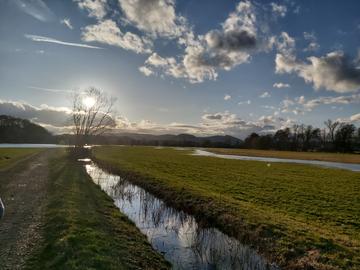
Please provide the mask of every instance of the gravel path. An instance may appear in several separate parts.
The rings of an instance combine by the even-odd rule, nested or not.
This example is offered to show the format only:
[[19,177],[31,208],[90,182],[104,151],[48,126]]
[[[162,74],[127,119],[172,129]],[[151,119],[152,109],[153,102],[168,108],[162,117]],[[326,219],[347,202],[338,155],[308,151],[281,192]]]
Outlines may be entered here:
[[57,150],[49,149],[29,158],[25,161],[21,162],[14,167],[6,171],[0,171],[0,195],[6,207],[5,216],[0,221],[0,269],[22,269],[25,265],[26,261],[29,256],[42,241],[41,228],[43,221],[46,201],[48,181],[48,160]]

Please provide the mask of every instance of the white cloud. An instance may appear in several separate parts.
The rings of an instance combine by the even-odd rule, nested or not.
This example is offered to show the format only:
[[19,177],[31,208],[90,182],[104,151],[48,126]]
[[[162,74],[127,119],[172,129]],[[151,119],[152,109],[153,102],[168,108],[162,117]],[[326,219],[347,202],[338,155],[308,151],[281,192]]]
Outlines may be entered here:
[[130,32],[123,33],[114,21],[107,19],[109,20],[102,21],[97,24],[93,25],[86,26],[83,30],[82,35],[82,40],[89,42],[97,42],[101,43],[120,47],[127,50],[131,50],[137,53],[150,53],[151,49],[152,43],[148,40]]
[[246,104],[249,105],[251,104],[251,100],[246,100],[248,101],[242,101],[238,102],[238,105],[242,105]]
[[[248,1],[243,1],[238,4],[235,11],[229,14],[228,18],[223,22],[221,30],[212,30],[204,35],[196,36],[193,32],[189,30],[178,39],[179,44],[185,46],[185,52],[180,60],[170,57],[166,58],[160,57],[166,61],[166,64],[154,65],[153,66],[160,68],[163,73],[178,78],[184,78],[188,80],[192,83],[199,83],[208,80],[216,80],[218,74],[218,70],[230,70],[243,63],[247,63],[250,58],[250,53],[257,52],[269,47],[263,45],[267,42],[266,38],[261,36],[262,30],[257,29],[256,22],[255,7]],[[151,65],[154,63],[148,59],[145,64]]]
[[[137,122],[132,122],[123,116],[119,116],[115,117],[116,123],[116,128],[111,132],[135,132],[155,134],[169,134],[189,133],[202,136],[205,135],[232,135],[241,138],[243,138],[253,132],[264,133],[274,132],[278,128],[283,127],[292,123],[291,119],[285,119],[273,116],[263,116],[255,121],[245,121],[235,114],[225,111],[226,112],[209,113],[205,113],[201,118],[198,124],[193,124],[179,123],[159,124],[149,120],[141,120]],[[53,132],[58,133],[68,133],[72,131],[71,114],[71,109],[64,107],[54,107],[44,104],[38,107],[22,102],[0,100],[0,114],[4,114],[31,120],[32,121],[43,126]]]
[[226,112],[208,113],[202,115],[200,122],[197,124],[191,124],[173,122],[169,124],[161,124],[148,120],[142,120],[138,122],[131,122],[125,117],[118,117],[116,121],[117,123],[117,129],[114,131],[121,132],[134,132],[154,134],[171,134],[188,133],[200,136],[211,135],[231,135],[239,138],[243,138],[253,132],[264,133],[273,132],[277,126],[281,126],[280,122],[284,122],[286,120],[280,120],[274,116],[271,122],[264,118],[254,122],[243,120],[235,114],[225,111]]
[[272,115],[259,117],[259,119],[255,121],[246,121],[242,119],[235,114],[226,111],[224,112],[219,112],[211,114],[209,113],[202,115],[202,121],[199,125],[202,129],[210,133],[210,131],[216,134],[227,134],[235,136],[240,138],[244,138],[253,132],[262,134],[271,133],[275,132],[277,129],[291,126],[295,122],[289,118],[286,119]]
[[231,95],[226,94],[224,97],[224,100],[230,100],[232,98]]
[[147,67],[145,66],[141,66],[140,68],[139,66],[139,71],[142,72],[145,76],[149,76],[153,74],[153,71]]
[[231,135],[240,138],[244,138],[253,132],[256,132],[262,134],[275,132],[279,128],[290,127],[295,122],[289,118],[285,119],[280,117],[273,116],[273,115],[260,117],[257,121],[245,121],[235,114],[225,111],[226,112],[207,113],[203,114],[199,123],[190,125],[185,123],[179,123],[175,122],[168,124],[160,124],[147,120],[142,120],[138,122],[131,122],[125,117],[117,117],[117,131],[126,132],[135,132],[155,134],[170,134],[189,133],[201,136],[208,135]]
[[104,18],[106,14],[107,4],[106,5],[106,0],[73,0],[78,3],[79,8],[87,11],[88,12],[90,17],[93,17],[99,20]]
[[204,130],[208,133],[219,134],[227,134],[242,138],[253,132],[262,132],[268,128],[264,124],[255,122],[248,122],[240,118],[235,114],[226,111],[224,112],[220,112],[212,114],[207,113],[202,116],[202,122],[198,125]]
[[52,43],[57,44],[68,46],[80,47],[84,48],[97,49],[102,49],[101,47],[91,46],[86,44],[76,43],[66,42],[55,39],[48,37],[41,36],[35,35],[25,34],[25,37],[33,41],[40,42]]
[[189,77],[185,70],[184,66],[178,63],[177,62],[175,58],[171,57],[164,58],[160,56],[156,53],[152,53],[148,58],[145,63],[145,65],[156,68],[168,75],[169,75],[176,78],[185,78]]
[[355,114],[351,116],[350,117],[350,121],[352,122],[356,122],[360,121],[360,113],[356,114]]
[[315,99],[307,100],[307,102],[303,96],[299,98],[298,102],[303,105],[304,108],[310,111],[316,107],[320,105],[341,104],[343,104],[360,103],[360,94],[356,94],[347,96],[329,97],[320,97]]
[[186,22],[185,17],[177,16],[175,10],[175,1],[171,0],[119,0],[119,3],[128,21],[133,24],[141,30],[149,33],[154,36],[177,37],[181,35],[186,29]]
[[339,118],[335,120],[341,123],[353,124],[360,123],[360,113],[356,113],[358,114],[351,115],[350,117],[343,118]]
[[295,14],[299,14],[301,9],[301,7],[300,6],[296,6],[293,11]]
[[152,53],[148,58],[145,63],[151,65],[155,67],[161,67],[165,66],[170,65],[176,62],[175,58],[164,58],[160,56],[156,53]]
[[272,110],[276,109],[276,107],[269,105],[263,105],[260,107],[267,109]]
[[290,84],[279,82],[278,83],[274,83],[273,86],[275,88],[289,88],[290,86]]
[[360,87],[360,70],[358,67],[359,63],[349,60],[342,51],[335,51],[324,55],[326,56],[318,57],[313,56],[307,58],[308,63],[299,61],[292,55],[276,54],[276,73],[295,73],[302,78],[308,83],[312,83],[315,89],[323,88],[327,90],[342,93],[357,91]]
[[294,99],[286,99],[282,101],[282,106],[281,111],[285,113],[294,112],[292,113],[298,114],[312,111],[314,109],[319,106],[324,105],[329,105],[340,104],[344,105],[351,104],[360,104],[360,94],[354,94],[352,95],[332,97],[331,96],[325,97],[324,96],[313,99],[308,100],[303,96],[298,97]]
[[277,4],[273,2],[269,5],[271,5],[272,11],[276,16],[285,17],[287,12],[287,7],[283,5]]
[[58,127],[62,127],[66,126],[71,122],[69,122],[71,110],[65,107],[52,107],[44,104],[39,107],[33,106],[27,103],[21,102],[0,100],[0,115],[3,114],[31,120],[37,123],[41,123],[50,125]]
[[150,59],[146,60],[146,64],[158,67],[166,74],[178,78],[186,78],[192,83],[198,83],[207,80],[216,80],[218,74],[217,69],[229,70],[242,63],[248,62],[250,55],[248,50],[253,49],[257,46],[255,23],[255,17],[252,4],[247,1],[238,3],[235,13],[233,11],[222,25],[222,30],[214,30],[209,32],[204,36],[195,36],[191,31],[179,39],[179,43],[185,46],[185,52],[181,60],[179,61],[172,57],[165,58],[161,57],[163,61],[160,65]]
[[11,3],[14,3],[18,8],[24,12],[40,21],[45,22],[54,20],[55,16],[51,10],[48,7],[44,1],[40,0],[33,0],[29,1],[23,0],[12,0]]
[[270,93],[266,91],[259,96],[261,98],[267,98],[271,97]]
[[70,29],[73,29],[73,27],[69,18],[65,18],[61,20],[60,23],[63,24]]
[[282,32],[279,36],[275,38],[274,42],[277,49],[280,52],[284,55],[291,57],[293,54],[295,50],[295,39],[292,37],[286,32]]
[[315,33],[311,32],[312,33],[306,32],[303,33],[305,40],[309,41],[309,42],[308,46],[303,50],[306,51],[317,51],[320,47],[320,46],[317,41],[317,39],[315,35]]

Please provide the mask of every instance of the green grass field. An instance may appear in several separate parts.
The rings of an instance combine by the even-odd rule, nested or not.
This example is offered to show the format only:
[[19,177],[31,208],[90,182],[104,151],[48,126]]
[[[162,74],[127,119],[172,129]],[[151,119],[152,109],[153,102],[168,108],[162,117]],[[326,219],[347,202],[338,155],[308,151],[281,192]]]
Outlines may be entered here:
[[28,156],[39,152],[43,150],[42,149],[36,148],[0,148],[0,170],[2,169],[6,169],[13,164],[14,164],[18,161]]
[[58,158],[50,162],[50,182],[48,204],[46,211],[45,230],[45,246],[39,249],[28,262],[27,269],[157,269],[169,269],[170,265],[164,260],[162,256],[152,249],[145,236],[141,234],[134,224],[115,207],[113,201],[98,186],[94,184],[81,165],[75,161],[68,159],[61,153]]
[[360,154],[352,154],[336,153],[314,152],[303,152],[285,151],[267,150],[245,149],[208,148],[207,150],[211,152],[219,154],[238,155],[252,156],[265,157],[284,158],[289,159],[315,160],[335,162],[355,163],[360,164]]
[[113,170],[132,177],[134,181],[176,206],[187,209],[197,215],[207,219],[224,231],[237,237],[246,243],[251,243],[270,259],[289,269],[298,269],[310,265],[317,269],[360,269],[360,174],[349,171],[296,164],[273,163],[269,168],[265,162],[232,160],[190,155],[191,150],[178,151],[170,148],[158,149],[147,147],[123,147],[109,146],[94,148],[94,156],[101,163],[111,165]]

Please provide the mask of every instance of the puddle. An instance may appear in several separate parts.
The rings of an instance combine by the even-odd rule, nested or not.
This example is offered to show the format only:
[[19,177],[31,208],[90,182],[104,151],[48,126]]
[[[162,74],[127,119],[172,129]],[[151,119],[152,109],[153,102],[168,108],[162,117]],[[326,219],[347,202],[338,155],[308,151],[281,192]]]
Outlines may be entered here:
[[224,234],[215,228],[206,227],[197,222],[194,217],[183,212],[167,206],[164,202],[143,189],[116,175],[109,174],[98,167],[98,166],[91,162],[84,165],[88,174],[90,175],[94,182],[100,186],[114,201],[119,210],[135,223],[142,233],[146,235],[149,241],[155,250],[163,254],[166,259],[173,265],[173,269],[216,269],[271,270],[280,269],[276,266],[270,264],[254,250],[245,245],[243,245],[237,240]]
[[5,207],[0,197],[0,219],[3,218],[3,217],[5,213]]
[[80,158],[82,159],[78,159],[78,161],[87,163],[91,162],[91,159],[89,158]]
[[[251,156],[231,155],[227,155],[217,154],[202,150],[196,149],[192,155],[215,157],[227,159],[246,160],[255,161],[272,162],[277,163],[275,162],[291,163],[306,164],[320,166],[329,168],[333,168],[349,170],[353,171],[360,172],[360,164],[333,162],[322,161],[312,160],[288,159],[279,158],[259,157]],[[267,164],[268,167],[271,164]]]

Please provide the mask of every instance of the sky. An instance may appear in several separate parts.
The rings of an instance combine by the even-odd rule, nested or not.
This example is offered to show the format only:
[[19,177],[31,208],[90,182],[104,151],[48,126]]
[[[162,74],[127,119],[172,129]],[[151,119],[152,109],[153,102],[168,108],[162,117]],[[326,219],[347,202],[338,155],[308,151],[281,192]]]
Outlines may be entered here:
[[118,98],[115,107],[116,131],[160,134],[169,133],[175,134],[188,133],[199,135],[227,134],[242,138],[252,132],[267,133],[301,123],[322,127],[325,120],[331,119],[360,125],[360,4],[358,0],[251,1],[167,0],[0,0],[0,113],[29,119],[56,133],[70,132],[71,126],[69,121],[72,92],[92,87],[99,88],[108,95]]

